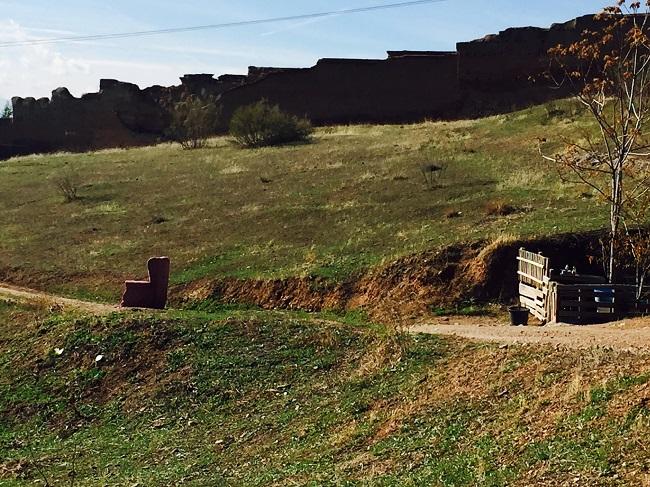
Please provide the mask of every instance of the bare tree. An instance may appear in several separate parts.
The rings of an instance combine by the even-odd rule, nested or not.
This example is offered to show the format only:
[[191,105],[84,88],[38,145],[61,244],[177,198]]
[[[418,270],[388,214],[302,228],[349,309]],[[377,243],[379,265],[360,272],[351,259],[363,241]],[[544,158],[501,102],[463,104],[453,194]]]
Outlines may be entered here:
[[577,99],[588,111],[596,124],[597,130],[586,130],[573,140],[565,140],[565,150],[553,155],[546,154],[540,143],[540,152],[544,158],[555,163],[565,181],[587,185],[608,203],[609,215],[609,239],[604,248],[607,276],[610,282],[614,282],[618,272],[618,260],[631,226],[638,228],[646,224],[646,201],[650,190],[650,167],[648,163],[650,145],[645,130],[650,117],[650,39],[648,35],[648,22],[650,11],[650,0],[643,6],[637,1],[620,0],[595,17],[593,28],[582,33],[578,41],[552,48],[549,52],[552,62],[550,74],[558,85],[570,86]]

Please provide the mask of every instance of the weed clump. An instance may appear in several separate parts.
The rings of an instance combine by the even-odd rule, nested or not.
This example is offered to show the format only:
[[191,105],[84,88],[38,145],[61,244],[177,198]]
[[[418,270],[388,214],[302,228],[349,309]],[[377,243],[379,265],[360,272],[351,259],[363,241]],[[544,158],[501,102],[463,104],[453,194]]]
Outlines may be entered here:
[[419,167],[420,171],[424,179],[425,183],[429,189],[434,189],[436,186],[435,181],[440,179],[441,175],[445,168],[445,165],[441,163],[433,164],[434,163],[420,164]]
[[276,105],[270,105],[266,100],[262,100],[258,103],[238,108],[235,112],[230,123],[230,135],[242,146],[252,148],[279,145],[292,142],[308,141],[313,132],[313,128],[310,121],[284,112]]
[[65,202],[68,203],[75,201],[79,199],[78,191],[79,185],[79,177],[75,171],[68,167],[52,178],[52,183],[57,190],[63,197]]
[[507,216],[518,213],[522,212],[522,209],[518,207],[503,201],[491,201],[486,205],[485,209],[487,216]]

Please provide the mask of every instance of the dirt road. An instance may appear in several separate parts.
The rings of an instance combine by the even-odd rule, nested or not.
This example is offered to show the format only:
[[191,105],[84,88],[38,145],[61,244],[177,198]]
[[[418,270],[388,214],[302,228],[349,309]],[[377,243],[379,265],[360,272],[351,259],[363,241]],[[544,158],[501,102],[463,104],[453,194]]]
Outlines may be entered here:
[[490,318],[462,318],[456,319],[452,318],[447,322],[440,322],[432,324],[424,324],[416,326],[411,329],[414,333],[424,333],[456,336],[481,341],[495,342],[505,344],[545,344],[573,349],[604,348],[610,348],[621,351],[650,352],[650,319],[633,319],[610,324],[582,326],[560,325],[514,327]]
[[53,305],[57,305],[66,308],[76,309],[100,315],[113,313],[121,308],[116,306],[73,299],[56,296],[3,283],[0,283],[0,298],[8,298],[20,301],[41,301]]

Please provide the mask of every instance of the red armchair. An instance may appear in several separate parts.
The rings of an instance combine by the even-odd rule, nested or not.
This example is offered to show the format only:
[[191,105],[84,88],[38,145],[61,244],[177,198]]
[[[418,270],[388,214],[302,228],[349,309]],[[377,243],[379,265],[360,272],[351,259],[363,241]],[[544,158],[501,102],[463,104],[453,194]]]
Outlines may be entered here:
[[170,259],[167,257],[155,257],[150,259],[147,264],[149,275],[149,281],[126,281],[121,303],[121,307],[136,308],[164,309],[166,305],[170,270]]

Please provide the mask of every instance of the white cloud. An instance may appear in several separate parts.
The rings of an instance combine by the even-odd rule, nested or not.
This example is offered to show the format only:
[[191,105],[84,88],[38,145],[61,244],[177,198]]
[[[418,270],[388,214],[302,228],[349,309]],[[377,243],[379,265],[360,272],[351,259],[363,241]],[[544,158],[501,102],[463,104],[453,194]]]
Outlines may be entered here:
[[52,34],[58,36],[76,36],[81,35],[77,32],[68,30],[52,29],[32,27],[23,27],[24,30],[30,32],[48,34]]
[[[49,97],[53,89],[63,86],[67,87],[74,95],[79,96],[84,93],[98,91],[100,78],[115,78],[136,83],[143,87],[155,84],[176,83],[184,68],[173,63],[140,61],[123,58],[92,57],[80,55],[71,55],[66,51],[74,51],[81,46],[76,44],[52,45],[41,44],[0,48],[0,100],[9,99],[14,96]],[[21,41],[32,40],[31,29],[10,20],[0,23],[1,38],[6,41]],[[110,46],[102,45],[93,45],[89,51],[91,55]]]
[[[90,66],[83,61],[65,56],[48,46],[42,45],[26,45],[24,46],[3,48],[0,52],[0,97],[8,99],[15,95],[26,96],[47,96],[52,89],[57,87],[65,80],[72,79],[85,79],[90,73]],[[0,22],[0,30],[3,34],[2,39],[8,41],[24,41],[34,39],[20,25],[13,21]],[[82,89],[88,88],[86,79],[78,87]]]
[[[317,57],[301,49],[270,46],[247,46],[240,41],[218,45],[204,41],[198,43],[162,41],[158,40],[154,42],[143,42],[127,44],[117,43],[113,44],[102,41],[70,42],[59,44],[24,45],[0,48],[0,101],[16,96],[27,97],[49,97],[54,89],[65,85],[75,96],[97,91],[101,78],[113,78],[138,84],[141,88],[157,84],[166,85],[178,84],[180,75],[191,73],[208,72],[218,75],[228,73],[246,73],[248,65],[270,65],[311,66]],[[32,40],[50,36],[75,34],[67,31],[47,32],[43,29],[26,26],[12,20],[0,20],[0,40],[7,42]]]

